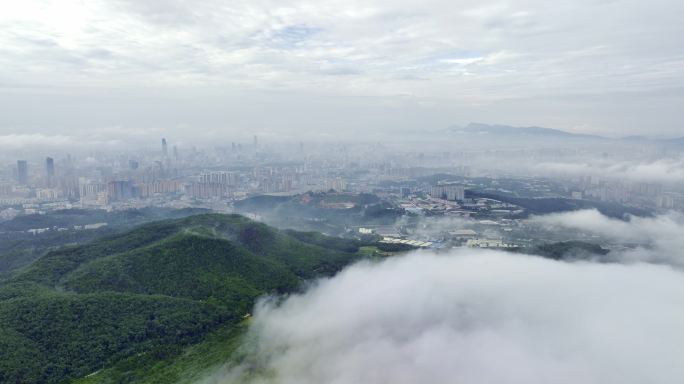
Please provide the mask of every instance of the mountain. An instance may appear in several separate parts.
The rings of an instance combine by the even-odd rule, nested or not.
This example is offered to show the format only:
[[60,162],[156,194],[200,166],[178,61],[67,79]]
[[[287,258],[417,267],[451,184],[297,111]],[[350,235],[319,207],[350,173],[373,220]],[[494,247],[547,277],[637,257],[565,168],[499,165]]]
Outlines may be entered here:
[[[296,291],[303,281],[320,276],[328,276],[361,257],[356,242],[293,231],[280,231],[238,215],[206,214],[145,224],[129,232],[96,240],[87,244],[62,248],[48,253],[20,273],[0,285],[0,382],[43,383],[59,383],[87,375],[131,358],[144,358],[154,362],[179,354],[186,346],[199,342],[216,330],[234,327],[250,311],[257,297],[270,293],[284,293]],[[129,376],[126,381],[136,381]]]
[[[48,251],[66,245],[85,244],[93,240],[123,232],[143,223],[165,219],[172,219],[179,218],[208,212],[203,209],[182,209],[152,208],[147,208],[108,212],[104,210],[65,209],[39,214],[22,215],[9,220],[0,222],[0,280],[5,280],[32,263]],[[106,224],[93,229],[83,229],[88,225],[97,223]],[[41,233],[32,233],[31,229],[41,229]]]
[[581,134],[577,134],[555,129],[532,126],[533,127],[517,127],[505,125],[494,125],[479,123],[470,123],[464,127],[453,126],[448,128],[447,131],[453,133],[461,133],[479,135],[513,136],[528,137],[551,138],[571,138],[594,139],[605,139],[602,137],[593,135]]
[[643,144],[673,146],[684,146],[684,137],[668,139],[659,139],[636,135],[613,139],[598,135],[582,134],[573,133],[561,130],[534,126],[528,127],[519,127],[504,125],[476,123],[470,123],[463,127],[454,125],[439,133],[462,134],[470,135],[470,139],[479,137],[486,138],[490,136],[509,140],[554,139],[561,139],[565,141],[572,140],[580,140],[583,142],[605,144],[606,140],[616,145],[620,143],[627,145],[636,144]]
[[21,215],[0,223],[0,233],[9,232],[13,233],[35,228],[55,228],[59,227],[66,228],[104,222],[110,227],[114,226],[119,227],[164,219],[179,218],[209,212],[205,209],[193,208],[176,209],[153,207],[115,211],[109,212],[105,210],[91,209],[67,209],[57,210],[41,214],[35,214]]
[[676,138],[667,140],[663,140],[666,145],[679,146],[677,147],[684,146],[684,137],[679,137],[681,138]]

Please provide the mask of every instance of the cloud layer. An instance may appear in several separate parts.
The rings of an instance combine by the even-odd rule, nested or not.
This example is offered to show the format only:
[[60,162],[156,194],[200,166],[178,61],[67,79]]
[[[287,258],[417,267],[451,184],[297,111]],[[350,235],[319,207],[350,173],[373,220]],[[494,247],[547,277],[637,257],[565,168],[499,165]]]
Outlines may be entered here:
[[59,135],[48,135],[40,133],[34,133],[32,134],[20,134],[0,135],[0,148],[8,150],[28,148],[35,149],[42,149],[46,148],[63,150],[77,148],[87,148],[113,146],[119,143],[116,139],[103,140],[101,135],[99,139],[94,137],[84,137],[76,138],[71,136]]
[[557,162],[549,162],[536,164],[531,167],[532,171],[550,175],[583,176],[593,175],[602,177],[627,179],[632,181],[665,182],[671,183],[676,182],[684,182],[684,158],[670,158],[648,161],[617,161],[597,160],[590,162],[579,162],[575,163],[567,162],[563,163]]
[[629,221],[624,221],[607,217],[596,210],[582,210],[578,211],[546,215],[532,218],[532,222],[543,226],[550,230],[556,230],[571,229],[601,236],[607,240],[620,243],[635,244],[636,248],[614,252],[610,255],[615,261],[624,262],[651,262],[665,264],[684,269],[684,214],[677,212],[672,212],[652,217],[629,217]]
[[334,278],[319,281],[304,293],[280,300],[265,299],[256,306],[253,322],[245,342],[243,363],[208,375],[204,383],[226,383],[242,380],[253,383],[448,383],[459,382],[490,383],[676,383],[684,372],[679,360],[684,353],[684,231],[684,216],[674,212],[649,218],[632,217],[625,221],[608,218],[593,209],[534,217],[530,221],[553,231],[569,229],[590,233],[617,244],[636,244],[633,248],[613,251],[608,257],[614,263],[564,262],[502,252],[462,249],[439,255],[425,251],[377,262],[365,262],[350,267]]
[[[356,264],[332,279],[321,281],[304,294],[291,297],[278,305],[270,300],[257,305],[249,340],[248,357],[243,365],[207,378],[206,383],[228,383],[248,377],[247,382],[288,384],[329,383],[482,383],[678,383],[684,372],[681,357],[684,353],[684,275],[667,267],[641,264],[630,265],[557,262],[535,257],[494,252],[465,250],[446,255],[419,253],[382,262]],[[255,376],[249,369],[264,373]]]
[[[271,0],[186,2],[180,1],[29,0],[7,4],[0,15],[0,102],[13,104],[0,127],[0,133],[18,133],[10,129],[67,129],[81,119],[93,126],[132,126],[165,127],[188,123],[213,128],[234,124],[244,128],[250,118],[263,125],[279,127],[285,121],[292,127],[308,126],[313,109],[331,108],[310,124],[321,129],[321,121],[339,128],[379,129],[437,127],[468,121],[497,121],[520,125],[544,125],[586,132],[624,134],[637,132],[671,134],[681,132],[679,106],[684,95],[683,58],[680,39],[684,29],[678,17],[684,10],[681,1],[587,0],[552,4],[544,0],[486,1],[429,0],[418,3],[400,0],[352,1],[290,1],[285,3]],[[247,116],[222,113],[221,107],[241,112],[276,98],[265,115],[260,107]],[[308,119],[289,121],[282,115],[307,113]],[[41,104],[41,119],[26,114]],[[322,97],[332,99],[311,109]]]

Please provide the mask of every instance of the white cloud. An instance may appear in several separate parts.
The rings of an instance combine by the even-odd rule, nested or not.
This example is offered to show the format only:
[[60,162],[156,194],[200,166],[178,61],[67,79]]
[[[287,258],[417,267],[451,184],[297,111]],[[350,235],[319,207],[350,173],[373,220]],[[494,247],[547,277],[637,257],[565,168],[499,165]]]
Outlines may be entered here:
[[550,230],[561,230],[566,228],[588,232],[602,236],[608,240],[639,245],[636,249],[614,253],[610,256],[616,261],[641,261],[661,263],[671,265],[678,268],[684,268],[684,215],[680,212],[672,212],[652,217],[631,217],[626,221],[606,217],[596,210],[581,210],[579,211],[561,213],[532,217],[530,221],[546,227]]
[[[439,103],[438,113],[451,117],[454,103],[462,104],[468,121],[495,115],[504,122],[521,125],[556,123],[562,110],[561,128],[585,124],[622,131],[657,127],[663,133],[676,133],[673,112],[662,117],[663,98],[655,93],[675,89],[675,101],[681,100],[684,83],[679,35],[684,34],[678,15],[682,10],[682,2],[663,0],[646,3],[630,0],[607,2],[585,0],[560,4],[537,0],[498,2],[432,0],[420,3],[404,1],[268,1],[129,1],[29,0],[8,3],[0,16],[0,83],[5,84],[4,92],[16,92],[17,87],[38,84],[68,91],[75,85],[99,89],[178,88],[196,89],[206,98],[213,97],[205,87],[224,87],[235,91],[250,90],[269,91],[285,89],[299,94],[303,100],[318,95],[385,97],[408,94],[417,100],[429,99]],[[638,91],[642,112],[634,118],[626,116],[635,112],[614,95]],[[576,108],[567,105],[567,95],[599,95],[602,103]],[[596,109],[602,105],[620,109],[608,123]],[[538,101],[561,103],[554,111],[543,112]],[[504,111],[499,103],[517,101],[511,108],[527,117]],[[485,108],[464,108],[486,100]]]
[[482,57],[472,57],[468,58],[446,59],[440,60],[443,62],[451,64],[463,65],[467,65],[474,64],[480,62],[481,62],[486,58]]
[[636,162],[638,161],[624,161],[596,160],[584,162],[548,162],[536,164],[532,167],[533,171],[540,172],[551,175],[586,176],[590,175],[611,178],[618,178],[636,181],[665,182],[680,182],[684,181],[684,158],[667,158],[650,161]]
[[492,252],[466,250],[440,256],[428,253],[418,253],[377,263],[362,263],[351,267],[330,280],[323,280],[303,294],[290,297],[280,304],[270,301],[260,303],[256,308],[247,345],[247,358],[240,367],[216,372],[202,381],[206,383],[232,383],[248,377],[245,382],[283,384],[331,383],[338,384],[367,383],[498,383],[582,383],[587,384],[678,383],[684,375],[684,367],[680,362],[684,349],[684,275],[667,267],[641,264],[630,265],[557,262],[535,257]]
[[47,135],[40,133],[34,133],[30,134],[20,134],[0,135],[0,147],[6,150],[34,148],[57,148],[66,149],[75,147],[84,148],[92,146],[116,145],[118,142],[114,140],[109,141],[93,140],[89,140],[81,138],[78,139],[70,136],[60,135]]

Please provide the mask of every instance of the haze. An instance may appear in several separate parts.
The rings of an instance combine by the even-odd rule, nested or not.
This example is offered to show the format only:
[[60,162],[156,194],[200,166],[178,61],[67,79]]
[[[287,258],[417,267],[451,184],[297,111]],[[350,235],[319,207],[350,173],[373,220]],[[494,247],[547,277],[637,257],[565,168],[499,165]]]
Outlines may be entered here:
[[682,47],[684,3],[678,1],[590,0],[557,3],[538,0],[516,1],[293,1],[289,2],[267,1],[45,1],[30,0],[20,2],[4,1],[0,15],[0,142],[21,146],[53,142],[89,144],[138,143],[164,135],[195,144],[239,136],[245,131],[278,137],[305,137],[330,141],[372,134],[441,129],[451,125],[478,121],[522,126],[541,125],[573,132],[617,136],[640,135],[681,136],[682,103],[684,99],[684,51]]
[[598,0],[321,0],[0,0],[0,383],[261,384],[679,384],[684,376],[684,46],[684,1]]

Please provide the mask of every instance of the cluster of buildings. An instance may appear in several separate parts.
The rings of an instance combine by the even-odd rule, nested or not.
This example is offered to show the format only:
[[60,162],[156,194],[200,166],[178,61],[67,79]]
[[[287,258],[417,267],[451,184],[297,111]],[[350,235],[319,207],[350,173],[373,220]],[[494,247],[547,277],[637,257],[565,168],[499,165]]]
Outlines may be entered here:
[[160,150],[118,154],[94,154],[78,158],[74,156],[21,159],[0,170],[0,208],[39,206],[46,209],[68,208],[73,207],[115,209],[136,208],[147,205],[181,207],[204,206],[212,208],[229,205],[232,201],[259,194],[279,194],[292,195],[309,191],[346,191],[360,186],[348,181],[356,170],[347,163],[341,164],[326,158],[326,154],[304,155],[304,143],[299,143],[287,157],[261,147],[256,137],[252,146],[233,143],[228,147],[219,147],[208,150],[187,149],[182,152],[163,137]]
[[465,198],[465,189],[462,185],[456,184],[439,184],[432,187],[430,191],[430,196],[437,199],[441,199],[451,201],[463,201]]
[[[260,194],[295,195],[310,191],[371,193],[417,214],[452,214],[468,217],[474,212],[485,211],[504,218],[515,214],[518,208],[495,201],[466,198],[466,190],[471,187],[463,182],[441,181],[430,178],[437,174],[460,175],[463,180],[480,180],[488,177],[485,171],[473,167],[478,160],[510,156],[528,157],[553,156],[548,153],[504,151],[418,152],[411,149],[400,151],[386,147],[382,143],[350,145],[306,146],[302,143],[284,144],[280,147],[264,145],[255,137],[251,144],[232,143],[208,149],[179,148],[165,139],[153,150],[95,153],[87,155],[15,158],[10,165],[0,169],[0,209],[39,205],[46,209],[70,207],[116,209],[146,206],[192,207],[197,206],[218,209],[229,207],[233,201]],[[538,178],[514,177],[515,182],[507,183],[493,175],[490,187],[505,193],[513,190],[525,194],[597,200],[658,209],[684,209],[684,193],[667,189],[656,183],[640,183],[605,178],[587,177],[573,180],[567,176],[560,190]],[[476,178],[470,175],[484,171]]]
[[586,176],[574,181],[571,193],[571,197],[577,199],[588,199],[607,202],[611,202],[647,208],[664,209],[684,210],[684,193],[666,190],[662,184],[653,182],[644,182],[621,179],[592,176]]

